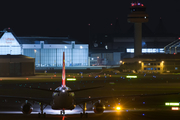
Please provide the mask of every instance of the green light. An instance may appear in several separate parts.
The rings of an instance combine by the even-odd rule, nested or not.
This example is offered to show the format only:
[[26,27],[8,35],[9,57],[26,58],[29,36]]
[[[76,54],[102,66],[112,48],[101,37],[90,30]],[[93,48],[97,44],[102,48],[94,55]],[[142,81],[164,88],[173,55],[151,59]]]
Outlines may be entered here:
[[179,106],[179,103],[175,103],[167,102],[164,104],[167,106]]
[[137,76],[126,76],[126,78],[137,78]]
[[109,84],[116,84],[114,82],[110,82]]
[[76,78],[67,78],[67,81],[76,81]]
[[166,107],[167,106],[171,105],[169,103],[165,103]]

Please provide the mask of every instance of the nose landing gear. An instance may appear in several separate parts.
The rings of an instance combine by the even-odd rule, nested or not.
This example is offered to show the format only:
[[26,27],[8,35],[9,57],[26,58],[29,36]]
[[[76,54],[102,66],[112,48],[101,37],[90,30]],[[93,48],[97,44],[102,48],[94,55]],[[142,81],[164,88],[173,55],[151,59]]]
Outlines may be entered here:
[[60,114],[64,116],[65,116],[65,111],[64,108],[61,112],[60,110]]

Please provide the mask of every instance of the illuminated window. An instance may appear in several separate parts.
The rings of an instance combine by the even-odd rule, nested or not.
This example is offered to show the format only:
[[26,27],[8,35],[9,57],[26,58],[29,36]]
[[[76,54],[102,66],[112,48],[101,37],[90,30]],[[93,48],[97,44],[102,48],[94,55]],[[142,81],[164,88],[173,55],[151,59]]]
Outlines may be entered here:
[[154,70],[157,70],[157,68],[154,68]]
[[150,70],[150,68],[147,68],[147,70]]
[[175,70],[178,70],[178,67],[175,67]]
[[[164,53],[164,48],[142,48],[142,53]],[[126,49],[127,53],[134,53],[134,49],[132,48],[128,48]]]
[[153,68],[150,69],[153,70]]
[[147,64],[150,65],[150,63]]

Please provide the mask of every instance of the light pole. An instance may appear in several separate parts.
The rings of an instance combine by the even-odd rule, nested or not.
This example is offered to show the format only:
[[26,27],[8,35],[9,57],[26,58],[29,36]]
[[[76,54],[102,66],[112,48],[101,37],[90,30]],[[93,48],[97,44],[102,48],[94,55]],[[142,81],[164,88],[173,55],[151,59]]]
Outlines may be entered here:
[[99,56],[97,56],[97,65],[99,65]]
[[36,52],[37,52],[35,48],[34,51],[35,65],[36,65]]

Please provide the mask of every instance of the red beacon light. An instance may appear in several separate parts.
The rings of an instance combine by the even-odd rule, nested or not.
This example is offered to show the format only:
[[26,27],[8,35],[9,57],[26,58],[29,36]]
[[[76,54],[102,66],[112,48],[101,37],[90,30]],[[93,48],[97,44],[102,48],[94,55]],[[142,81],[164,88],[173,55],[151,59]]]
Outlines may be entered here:
[[177,53],[172,53],[175,55]]
[[134,6],[143,6],[145,5],[138,2],[137,3],[135,2],[136,3],[131,3],[132,8]]
[[180,37],[178,38],[179,40],[180,38]]

